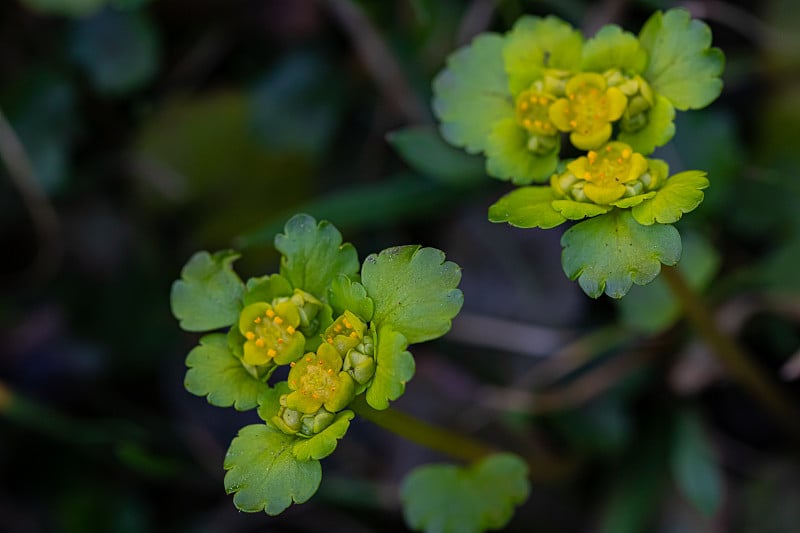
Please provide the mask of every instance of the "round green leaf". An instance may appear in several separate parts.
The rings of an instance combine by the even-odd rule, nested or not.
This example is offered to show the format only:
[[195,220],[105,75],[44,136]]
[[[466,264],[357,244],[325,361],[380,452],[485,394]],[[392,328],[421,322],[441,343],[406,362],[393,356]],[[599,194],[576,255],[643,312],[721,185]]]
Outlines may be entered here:
[[487,159],[486,168],[489,175],[504,180],[509,180],[518,185],[526,185],[532,182],[544,182],[554,173],[559,161],[559,154],[560,138],[556,138],[556,145],[552,151],[545,155],[536,154],[528,148],[528,133],[518,125],[515,118],[507,118],[499,121],[495,124],[487,140],[486,153]]
[[602,27],[595,36],[587,41],[583,46],[581,66],[582,70],[601,72],[614,68],[641,73],[647,65],[647,52],[641,46],[636,36],[623,30],[618,26],[613,24],[609,24]]
[[370,406],[379,411],[388,408],[390,400],[397,400],[404,392],[406,383],[413,377],[415,370],[415,364],[413,356],[406,349],[409,344],[403,335],[393,330],[391,326],[383,326],[377,331],[376,362],[376,372],[366,392],[366,399]]
[[172,314],[180,321],[180,327],[187,331],[207,331],[229,326],[237,322],[242,305],[242,297],[244,290],[244,285],[232,268],[232,263],[241,256],[232,250],[218,252],[212,255],[205,251],[194,253],[182,270],[180,279],[173,283],[170,296]]
[[673,226],[657,224],[645,226],[635,221],[629,210],[616,209],[608,213],[582,222],[569,229],[562,237],[561,243],[563,247],[562,264],[565,273],[571,280],[576,280],[587,295],[596,299],[604,292],[612,298],[621,298],[628,292],[633,283],[643,285],[652,281],[660,273],[661,263],[674,266],[681,257],[681,237]]
[[685,171],[670,177],[651,199],[646,200],[632,208],[633,217],[641,224],[648,225],[656,223],[665,224],[673,223],[680,219],[684,213],[692,211],[702,202],[704,194],[702,191],[710,185],[705,172],[699,171]]
[[675,111],[668,99],[660,95],[656,95],[654,105],[647,112],[647,124],[639,130],[634,132],[621,131],[618,136],[618,140],[629,144],[634,151],[646,155],[652,154],[656,147],[663,146],[672,139],[675,133],[675,126],[674,121]]
[[184,382],[186,390],[198,396],[206,396],[209,403],[219,407],[233,407],[241,411],[248,410],[256,407],[262,397],[269,389],[267,385],[254,377],[243,366],[241,360],[231,353],[226,335],[217,333],[203,336],[200,340],[200,345],[191,350],[186,359],[187,371]]
[[526,500],[530,489],[527,477],[528,467],[520,457],[509,453],[491,455],[468,468],[445,464],[437,464],[418,467],[411,472],[402,483],[401,496],[406,523],[414,530],[432,533],[475,533],[503,528],[513,516],[514,508]]
[[349,428],[350,422],[355,414],[351,411],[347,410],[338,413],[332,424],[319,433],[308,439],[299,439],[294,446],[293,451],[296,458],[301,461],[314,460],[318,460],[328,456],[335,450],[339,440],[343,437]]
[[325,220],[318,223],[312,216],[300,214],[292,217],[285,225],[285,233],[275,236],[275,248],[284,255],[281,260],[281,274],[287,278],[295,288],[299,288],[326,302],[328,297],[328,290],[331,283],[339,274],[354,275],[358,270],[358,259],[356,249],[349,243],[342,244],[342,236],[336,228]]
[[437,249],[417,246],[400,246],[387,249],[367,257],[362,268],[362,283],[373,302],[375,310],[372,320],[378,327],[388,326],[405,337],[409,343],[417,343],[440,337],[450,329],[451,323],[463,304],[463,294],[457,287],[461,277],[460,266],[445,259],[444,253]]
[[644,76],[656,92],[668,98],[675,108],[681,110],[702,108],[711,103],[720,94],[722,87],[720,76],[724,67],[724,54],[717,48],[710,48],[712,38],[711,31],[705,23],[691,18],[690,13],[683,9],[671,9],[665,13],[657,12],[644,24],[639,36],[642,45],[648,52],[650,60]]
[[517,188],[501,198],[489,208],[489,221],[497,223],[506,222],[513,226],[523,228],[537,228],[547,229],[558,226],[567,219],[553,208],[552,204],[555,197],[552,190],[549,186],[530,186]]
[[304,503],[315,493],[321,480],[321,466],[317,460],[303,461],[296,458],[292,450],[298,438],[283,433],[264,424],[254,424],[242,428],[237,437],[233,439],[225,457],[224,467],[227,472],[224,479],[225,489],[228,494],[234,494],[234,504],[240,511],[255,512],[263,511],[270,515],[277,515],[293,503]]
[[510,92],[514,95],[529,88],[532,83],[541,78],[546,69],[575,70],[580,66],[583,41],[582,34],[567,23],[553,16],[543,18],[532,16],[522,16],[515,24],[506,37],[506,44],[502,52],[505,69],[508,75]]
[[453,145],[465,148],[468,153],[478,153],[485,149],[487,138],[494,124],[500,119],[513,116],[513,102],[508,91],[508,81],[503,67],[502,56],[504,41],[502,36],[492,33],[485,33],[476,37],[470,45],[461,48],[452,54],[448,59],[446,68],[438,74],[433,83],[433,109],[440,121],[442,136]]

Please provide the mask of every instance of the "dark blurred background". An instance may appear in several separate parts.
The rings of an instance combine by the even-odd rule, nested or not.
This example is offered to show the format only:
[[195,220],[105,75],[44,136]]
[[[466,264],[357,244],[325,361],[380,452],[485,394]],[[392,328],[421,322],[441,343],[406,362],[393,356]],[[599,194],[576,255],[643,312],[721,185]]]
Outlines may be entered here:
[[[800,143],[800,13],[794,0],[670,2],[655,0],[472,0],[3,0],[0,4],[0,364],[0,531],[130,532],[405,531],[396,486],[415,464],[447,459],[357,420],[335,454],[324,461],[321,490],[310,502],[273,516],[239,513],[224,493],[222,460],[239,427],[259,421],[254,414],[214,408],[183,390],[184,358],[198,338],[181,332],[169,311],[169,286],[194,250],[237,247],[245,253],[236,266],[243,278],[278,270],[272,239],[292,213],[303,211],[333,221],[363,256],[394,244],[417,243],[439,247],[463,267],[464,310],[445,339],[414,348],[419,368],[397,407],[540,461],[529,499],[508,527],[508,531],[567,532],[790,532],[800,525],[798,441],[730,379],[684,323],[663,284],[634,289],[622,302],[589,299],[561,271],[559,238],[563,230],[519,230],[486,222],[486,208],[510,187],[482,175],[482,162],[431,141],[430,83],[448,54],[483,30],[507,31],[521,14],[555,14],[590,33],[610,21],[636,33],[653,10],[682,6],[708,23],[727,58],[724,93],[709,109],[679,115],[676,139],[656,154],[677,170],[707,169],[712,183],[704,205],[678,225],[685,242],[683,273],[714,304],[720,324],[796,399],[800,369],[800,248],[798,147]],[[388,132],[412,126],[412,133],[387,140]]]

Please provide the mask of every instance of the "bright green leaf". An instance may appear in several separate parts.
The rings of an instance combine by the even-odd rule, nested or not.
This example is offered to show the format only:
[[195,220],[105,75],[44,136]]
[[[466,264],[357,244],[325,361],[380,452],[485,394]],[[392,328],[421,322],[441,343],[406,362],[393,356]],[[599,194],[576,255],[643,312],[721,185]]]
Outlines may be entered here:
[[499,179],[506,180],[518,185],[526,185],[532,182],[544,182],[554,173],[559,161],[559,155],[560,137],[553,137],[554,149],[545,155],[536,154],[528,148],[529,134],[519,126],[514,118],[507,118],[496,122],[487,140],[486,153],[486,169],[488,174]]
[[407,339],[387,325],[379,328],[377,333],[376,360],[376,370],[372,381],[367,389],[366,398],[369,405],[375,409],[380,410],[388,408],[389,402],[397,399],[404,393],[406,383],[413,377],[415,370],[415,362],[411,353],[406,350],[408,343]]
[[673,476],[680,491],[699,511],[706,515],[712,515],[719,509],[723,495],[723,480],[719,466],[716,462],[710,441],[702,426],[701,422],[696,416],[684,414],[677,418],[670,456],[671,467]]
[[554,198],[552,189],[548,186],[530,186],[517,188],[501,198],[489,208],[488,220],[495,223],[506,222],[513,226],[523,228],[532,228],[536,227],[546,229],[558,226],[566,220],[552,205]]
[[282,276],[278,274],[273,274],[255,278],[250,278],[247,282],[243,302],[245,306],[258,302],[271,302],[278,297],[292,296],[293,292],[291,284]]
[[[621,321],[628,326],[644,333],[655,334],[671,326],[681,315],[681,306],[662,279],[658,278],[648,285],[632,287],[627,296],[619,301],[620,315]],[[696,233],[690,232],[682,237],[683,248],[678,268],[693,289],[701,290],[707,286],[717,271],[720,263],[720,257],[709,242]]]
[[560,213],[565,218],[571,220],[580,220],[585,218],[589,218],[607,213],[613,207],[606,205],[601,205],[585,202],[579,202],[571,200],[555,200],[552,204],[553,209]]
[[354,416],[353,411],[347,410],[337,414],[333,422],[325,429],[321,432],[308,439],[301,439],[294,445],[293,452],[296,458],[301,461],[314,460],[318,460],[328,456],[335,450],[339,440],[343,437],[349,428],[350,422]]
[[695,209],[703,200],[703,190],[710,185],[705,172],[699,171],[685,171],[670,177],[653,198],[646,200],[632,208],[633,217],[641,224],[650,225],[655,223],[668,224],[678,221],[682,215]]
[[671,9],[665,13],[657,12],[645,23],[639,35],[642,46],[648,51],[650,60],[644,76],[656,92],[668,98],[676,109],[682,110],[702,108],[711,103],[720,94],[722,87],[720,76],[724,67],[724,54],[717,48],[710,48],[712,38],[711,31],[705,23],[691,18],[690,13],[683,9]]
[[650,192],[629,197],[625,197],[610,204],[614,206],[625,209],[625,208],[629,208],[637,205],[648,199],[652,198],[656,195],[656,191],[648,191]]
[[453,145],[464,148],[468,153],[477,153],[485,150],[487,138],[494,124],[500,119],[513,116],[513,102],[508,91],[508,81],[503,67],[502,52],[505,40],[501,36],[493,33],[485,33],[476,37],[470,45],[461,48],[448,57],[447,66],[433,81],[433,109],[441,123],[440,129],[443,137]]
[[321,466],[317,460],[301,461],[294,456],[293,449],[298,438],[283,433],[264,424],[254,424],[242,428],[237,437],[233,439],[225,457],[224,467],[227,472],[224,479],[227,494],[234,493],[234,504],[240,511],[255,512],[263,511],[270,515],[277,515],[294,503],[304,503],[315,493],[321,480]]
[[567,23],[553,16],[543,18],[532,16],[522,16],[515,24],[506,37],[506,44],[503,50],[503,59],[509,82],[509,88],[512,94],[516,95],[520,92],[529,88],[532,83],[542,77],[546,69],[576,70],[580,65],[583,41],[582,34]]
[[76,62],[83,67],[92,83],[99,92],[114,95],[122,95],[141,88],[151,80],[158,70],[160,50],[156,28],[149,18],[142,12],[126,12],[110,9],[106,9],[91,17],[80,19],[76,24],[71,43],[72,54]]
[[281,262],[281,272],[294,286],[312,294],[323,301],[327,301],[329,285],[340,274],[351,276],[358,271],[358,259],[356,249],[349,243],[342,244],[342,236],[334,226],[325,221],[317,222],[312,216],[300,214],[291,218],[285,225],[285,233],[275,236],[275,248],[283,254]]
[[436,130],[429,126],[414,126],[391,132],[386,136],[389,142],[411,168],[423,175],[454,186],[467,186],[485,179],[484,161],[480,157],[466,154],[445,142]]
[[527,477],[527,465],[517,456],[507,452],[490,456],[467,468],[444,464],[429,465],[418,467],[403,480],[401,491],[405,521],[412,529],[429,533],[475,533],[503,528],[510,520],[515,507],[526,500],[530,489]]
[[342,314],[346,310],[353,312],[365,321],[370,321],[374,313],[374,304],[371,298],[368,297],[366,290],[362,284],[351,280],[346,275],[340,275],[331,283],[330,294],[330,299],[331,305],[337,316]]
[[615,68],[641,74],[647,64],[647,52],[641,46],[636,36],[623,30],[618,26],[613,24],[609,24],[602,27],[594,37],[590,39],[583,45],[583,49],[581,66],[583,70],[593,71],[602,73],[609,69]]
[[672,139],[675,133],[675,125],[673,121],[675,116],[675,111],[668,99],[660,95],[655,95],[654,106],[647,111],[647,124],[640,129],[634,132],[621,131],[618,136],[618,140],[629,144],[634,151],[646,155],[652,154],[656,147],[663,146]]
[[260,399],[267,391],[269,387],[249,373],[242,364],[241,360],[231,353],[226,335],[217,333],[203,336],[200,340],[200,345],[192,349],[186,359],[187,371],[184,382],[186,390],[198,396],[206,396],[209,403],[219,407],[233,407],[241,411],[248,410],[256,407]]
[[576,280],[587,295],[597,299],[603,292],[614,298],[622,298],[634,283],[644,285],[653,280],[660,272],[661,264],[675,265],[681,257],[681,237],[673,226],[657,224],[644,227],[635,221],[628,210],[618,210],[582,222],[569,229],[562,237],[562,265],[567,277]]
[[232,263],[239,257],[238,253],[229,250],[217,252],[212,255],[205,251],[194,253],[182,270],[181,279],[174,282],[171,291],[171,307],[173,315],[180,321],[180,327],[187,331],[209,331],[234,324],[237,320],[242,307],[243,283],[232,268]]
[[434,248],[414,246],[400,246],[387,249],[367,257],[362,268],[362,283],[374,302],[375,312],[372,320],[378,326],[391,326],[393,330],[400,333],[412,344],[440,337],[450,329],[451,321],[459,311],[463,303],[463,295],[457,287],[461,277],[460,267],[453,262],[445,261],[444,253]]

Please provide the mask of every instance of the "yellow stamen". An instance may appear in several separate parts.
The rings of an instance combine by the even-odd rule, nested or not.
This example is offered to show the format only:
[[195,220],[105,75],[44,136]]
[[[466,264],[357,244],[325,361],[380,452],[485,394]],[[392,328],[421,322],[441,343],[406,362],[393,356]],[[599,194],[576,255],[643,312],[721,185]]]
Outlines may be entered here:
[[[292,367],[292,368],[296,366],[296,362],[292,361],[294,362],[290,362],[290,367]],[[292,384],[294,384],[295,383],[293,379]]]
[[573,120],[572,119],[569,123],[571,127],[575,128],[577,125],[577,121]]
[[276,350],[271,348],[269,350],[268,348],[267,355],[270,357],[275,357],[277,354]]
[[275,316],[275,312],[271,309],[268,309],[265,313],[267,317],[271,318]]
[[265,346],[265,342],[263,338],[260,338],[255,341],[255,345],[260,348],[262,348]]
[[631,150],[627,148],[624,148],[622,152],[622,156],[624,159],[628,159],[631,155]]
[[245,337],[249,340],[254,340],[256,336],[254,332],[251,332],[249,331],[245,333]]
[[258,317],[254,319],[254,323],[258,324],[261,323],[261,317]]
[[349,336],[352,338],[358,338],[358,333],[356,331],[352,331]]
[[353,328],[352,327],[351,323],[346,319],[344,319],[343,322],[345,327],[349,329]]
[[293,326],[288,326],[287,329],[287,333],[290,335],[294,334],[296,330],[295,329]]
[[277,316],[273,319],[274,324],[281,325],[279,324],[283,323],[283,319],[281,317]]

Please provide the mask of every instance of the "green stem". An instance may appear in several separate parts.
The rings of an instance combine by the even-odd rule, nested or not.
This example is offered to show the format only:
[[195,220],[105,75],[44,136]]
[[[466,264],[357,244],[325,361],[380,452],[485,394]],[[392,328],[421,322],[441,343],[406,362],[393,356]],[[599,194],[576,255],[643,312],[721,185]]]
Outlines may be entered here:
[[697,331],[711,347],[721,363],[726,367],[731,376],[753,395],[795,438],[800,439],[800,414],[793,399],[756,364],[748,356],[731,338],[719,330],[711,312],[699,294],[690,287],[677,267],[662,267],[664,279],[674,295],[682,304],[686,317]]
[[[491,445],[465,435],[434,425],[392,408],[378,411],[368,405],[363,395],[357,397],[350,407],[360,416],[391,432],[408,440],[466,462],[475,462],[487,456],[502,451]],[[553,480],[562,478],[571,474],[577,466],[574,462],[551,458],[538,458],[524,457],[529,467],[529,478],[541,480]]]

